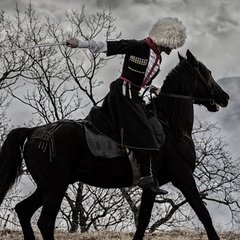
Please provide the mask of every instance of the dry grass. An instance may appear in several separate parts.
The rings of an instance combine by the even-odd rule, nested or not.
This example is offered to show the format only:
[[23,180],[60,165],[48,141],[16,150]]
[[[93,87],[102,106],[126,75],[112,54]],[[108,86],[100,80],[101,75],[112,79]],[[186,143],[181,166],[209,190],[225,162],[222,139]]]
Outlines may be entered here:
[[[55,239],[58,240],[104,240],[131,240],[133,237],[133,233],[108,232],[104,231],[94,232],[82,234],[76,233],[72,234],[65,232],[60,231],[56,231],[55,235]],[[205,232],[194,232],[179,230],[175,230],[173,231],[164,231],[152,234],[146,233],[144,240],[207,240]],[[0,240],[23,240],[22,232],[5,229],[0,230]],[[240,233],[229,232],[225,232],[220,234],[221,240],[240,240]],[[36,240],[43,240],[40,236],[39,232],[35,232]]]

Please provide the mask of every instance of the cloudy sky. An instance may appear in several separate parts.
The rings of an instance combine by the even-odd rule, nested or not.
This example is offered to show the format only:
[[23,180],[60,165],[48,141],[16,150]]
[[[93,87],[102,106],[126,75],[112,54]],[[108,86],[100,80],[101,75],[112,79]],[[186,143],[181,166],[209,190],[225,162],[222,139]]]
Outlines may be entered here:
[[[211,70],[215,79],[219,79],[229,77],[240,76],[240,49],[239,45],[240,33],[240,0],[197,0],[199,1],[191,0],[80,0],[31,0],[38,14],[47,15],[57,19],[65,20],[65,11],[81,9],[83,4],[85,5],[87,14],[95,13],[99,11],[111,9],[113,15],[117,20],[113,23],[117,26],[117,31],[122,33],[122,38],[132,38],[141,39],[147,36],[149,31],[154,23],[160,18],[169,16],[179,18],[187,28],[188,37],[186,43],[182,48],[178,49],[180,53],[184,55],[187,49],[188,49]],[[161,71],[154,84],[160,87],[166,75],[177,63],[177,51],[173,51],[170,56],[163,55],[163,60],[161,66]],[[29,0],[0,0],[0,9],[11,15],[17,3],[19,8],[24,11],[29,3]],[[108,75],[108,80],[107,84],[118,76],[118,71],[120,68],[119,62],[114,62],[113,71],[111,76]]]
[[[117,28],[117,32],[122,32],[122,38],[130,39],[134,38],[139,39],[146,37],[153,24],[160,18],[169,16],[179,18],[187,28],[188,37],[185,45],[177,50],[184,55],[187,49],[190,49],[194,55],[206,65],[211,71],[216,80],[223,78],[236,77],[240,76],[240,69],[239,65],[240,61],[240,1],[238,0],[176,0],[78,0],[31,0],[38,14],[47,15],[57,19],[65,20],[65,11],[69,11],[73,9],[81,11],[82,6],[84,3],[87,15],[99,11],[111,9],[113,16],[117,18],[114,23]],[[161,66],[161,71],[154,84],[160,87],[166,75],[178,62],[177,51],[173,51],[170,56],[163,54],[163,60]],[[29,0],[0,0],[0,9],[11,15],[17,3],[19,8],[24,11],[29,3]],[[120,61],[115,61],[111,66],[111,71],[106,68],[106,85],[117,77],[118,72],[121,67]],[[210,114],[204,109],[200,109],[196,106],[196,117],[218,121],[219,114]],[[23,116],[28,116],[22,109]],[[108,86],[102,90],[107,92]],[[14,114],[22,115],[14,110]],[[226,109],[220,110],[226,112]]]
[[[32,0],[31,2],[37,10],[39,14],[45,14],[58,19],[64,18],[64,13],[66,10],[77,9],[81,10],[82,4],[85,4],[87,13],[94,13],[97,11],[111,8],[113,15],[116,19],[115,23],[117,30],[122,32],[122,38],[132,38],[141,39],[147,36],[149,31],[152,26],[159,18],[171,16],[179,18],[187,28],[188,37],[185,45],[179,49],[180,53],[184,54],[189,48],[194,55],[206,65],[212,72],[215,79],[230,77],[240,76],[240,43],[240,1],[238,0],[143,0],[48,0]],[[177,62],[177,51],[175,51],[169,56],[163,55],[163,61],[161,67],[162,70],[155,85],[161,85],[164,78],[170,69],[174,67]],[[9,14],[13,13],[17,2],[20,9],[25,10],[29,1],[27,0],[0,0],[0,9]],[[200,119],[204,113],[204,119],[210,119],[218,122],[217,116],[206,113],[206,111],[201,110],[196,113]],[[226,112],[226,109],[221,110]]]
[[[93,13],[99,10],[108,10],[110,7],[116,20],[117,30],[122,32],[122,38],[135,38],[140,39],[146,36],[154,23],[160,18],[169,16],[173,17],[177,17],[187,26],[188,38],[186,44],[179,51],[183,54],[188,48],[211,69],[216,79],[225,77],[240,76],[240,67],[239,69],[240,55],[239,39],[240,33],[240,0],[200,0],[196,1],[192,0],[80,0],[31,0],[32,3],[36,8],[40,14],[42,13],[59,19],[64,18],[64,12],[68,10],[81,8],[82,4],[85,4],[87,13]],[[0,0],[0,9],[5,11],[11,14],[17,2],[20,9],[26,9],[29,0]],[[162,64],[162,76],[163,78],[176,61],[176,51],[169,57],[164,56],[164,61]]]

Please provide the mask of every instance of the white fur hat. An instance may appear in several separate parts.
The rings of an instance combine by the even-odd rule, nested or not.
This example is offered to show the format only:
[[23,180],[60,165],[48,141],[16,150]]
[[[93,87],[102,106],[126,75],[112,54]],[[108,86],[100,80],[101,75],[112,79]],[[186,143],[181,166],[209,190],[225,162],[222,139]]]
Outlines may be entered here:
[[186,32],[186,27],[176,18],[166,17],[168,18],[163,18],[156,22],[149,33],[149,36],[156,45],[159,46],[167,47],[171,49],[175,49],[180,47],[184,45],[185,42],[187,37]]

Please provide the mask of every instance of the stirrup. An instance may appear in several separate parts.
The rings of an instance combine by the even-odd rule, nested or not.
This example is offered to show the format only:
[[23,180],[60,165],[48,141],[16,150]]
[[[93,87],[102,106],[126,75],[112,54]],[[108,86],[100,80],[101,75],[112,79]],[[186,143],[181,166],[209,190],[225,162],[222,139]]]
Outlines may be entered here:
[[160,189],[158,184],[157,181],[155,181],[152,175],[150,176],[140,178],[139,183],[138,181],[138,186],[144,190],[148,191],[157,195],[163,195],[168,194],[168,192],[162,189]]

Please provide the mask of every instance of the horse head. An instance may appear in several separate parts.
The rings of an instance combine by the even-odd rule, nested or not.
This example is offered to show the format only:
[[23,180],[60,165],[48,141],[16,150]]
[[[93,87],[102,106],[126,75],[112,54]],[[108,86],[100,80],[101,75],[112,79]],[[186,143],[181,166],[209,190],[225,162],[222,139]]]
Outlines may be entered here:
[[188,61],[188,62],[194,70],[195,74],[195,82],[196,80],[195,87],[196,85],[194,94],[193,99],[195,98],[194,103],[203,105],[204,106],[208,109],[208,111],[214,112],[218,111],[220,107],[227,107],[229,98],[229,96],[218,84],[214,79],[212,75],[210,70],[201,62],[197,60],[189,50],[188,49],[186,53],[187,59],[183,58],[179,53],[179,58],[180,62],[183,61]]

